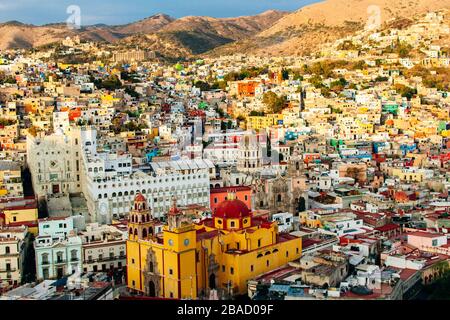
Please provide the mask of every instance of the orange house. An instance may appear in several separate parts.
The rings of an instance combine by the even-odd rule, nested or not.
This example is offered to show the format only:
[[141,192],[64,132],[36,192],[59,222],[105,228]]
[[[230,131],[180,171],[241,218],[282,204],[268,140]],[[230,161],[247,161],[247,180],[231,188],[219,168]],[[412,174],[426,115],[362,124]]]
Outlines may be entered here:
[[251,202],[252,188],[248,186],[237,186],[233,187],[227,187],[211,188],[210,193],[210,206],[212,213],[214,213],[218,205],[223,202],[227,200],[227,196],[231,193],[235,193],[235,198],[245,203],[247,207],[251,208]]
[[242,81],[238,83],[238,95],[240,96],[249,97],[253,97],[255,94],[255,90],[257,85],[259,85],[259,82],[257,81]]
[[81,117],[81,108],[77,108],[69,110],[69,119],[70,121],[74,121],[79,118]]

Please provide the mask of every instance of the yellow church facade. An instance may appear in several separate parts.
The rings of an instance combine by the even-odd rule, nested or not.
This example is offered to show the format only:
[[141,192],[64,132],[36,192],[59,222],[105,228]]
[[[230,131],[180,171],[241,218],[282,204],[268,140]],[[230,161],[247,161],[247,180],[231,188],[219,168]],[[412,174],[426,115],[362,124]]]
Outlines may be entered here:
[[279,234],[277,224],[258,217],[254,217],[246,205],[232,196],[218,206],[212,218],[204,220],[197,224],[192,223],[174,204],[168,215],[168,223],[163,229],[162,234],[154,234],[154,225],[145,198],[139,194],[135,200],[135,209],[130,213],[129,230],[129,239],[127,243],[127,283],[129,289],[148,296],[179,299],[195,299],[206,296],[215,288],[220,295],[230,295],[245,294],[247,290],[247,281],[259,275],[278,268],[301,257],[301,238],[286,234]]

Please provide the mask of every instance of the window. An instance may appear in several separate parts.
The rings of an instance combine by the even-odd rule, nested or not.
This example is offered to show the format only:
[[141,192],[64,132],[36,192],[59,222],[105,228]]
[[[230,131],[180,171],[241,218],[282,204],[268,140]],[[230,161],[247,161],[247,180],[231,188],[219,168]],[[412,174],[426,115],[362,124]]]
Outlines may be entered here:
[[222,272],[225,272],[225,265],[222,265]]
[[258,239],[258,247],[261,247],[261,239]]
[[230,274],[232,274],[233,276],[234,272],[234,268],[232,267],[230,267]]
[[269,267],[269,260],[266,260],[266,266]]
[[232,229],[233,228],[235,227],[235,222],[233,221],[232,220],[230,225]]
[[169,274],[172,275],[173,275],[173,269],[169,269]]
[[255,266],[251,265],[250,270],[252,273],[254,271],[254,267]]
[[7,246],[5,248],[5,254],[10,254],[10,248],[11,247]]

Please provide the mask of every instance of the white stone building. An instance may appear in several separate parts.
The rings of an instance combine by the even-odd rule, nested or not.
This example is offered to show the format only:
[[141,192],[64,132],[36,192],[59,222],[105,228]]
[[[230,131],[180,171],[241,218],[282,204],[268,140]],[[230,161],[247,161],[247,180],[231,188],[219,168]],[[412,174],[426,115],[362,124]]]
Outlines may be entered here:
[[68,231],[71,218],[55,218],[51,219],[44,219],[39,221],[39,236],[37,236],[34,243],[36,264],[36,280],[57,279],[81,271],[82,267],[82,242],[80,237],[76,235],[75,230],[71,230],[66,236],[66,229]]
[[76,193],[81,191],[80,162],[81,157],[80,153],[79,138],[76,137],[76,132],[68,131],[66,134],[59,128],[54,135],[39,135],[36,137],[29,135],[27,138],[27,161],[32,177],[33,188],[38,197],[44,197],[48,195]]
[[210,177],[215,177],[215,168],[212,162],[208,160],[183,160],[164,162],[152,162],[149,167],[140,169],[132,167],[131,163],[132,159],[130,154],[98,153],[96,149],[96,130],[88,130],[90,134],[82,134],[81,142],[84,147],[82,154],[82,190],[86,199],[92,222],[107,224],[111,223],[112,219],[126,216],[131,209],[135,195],[140,192],[146,196],[155,217],[161,217],[170,209],[171,197],[175,195],[180,205],[188,205],[192,204],[209,205],[209,199]]
[[97,223],[93,223],[86,226],[86,230],[79,233],[79,235],[83,243],[83,272],[90,272],[107,271],[115,269],[120,269],[126,265],[126,246],[127,232],[125,226],[125,230],[121,230],[115,226],[111,225],[100,225]]

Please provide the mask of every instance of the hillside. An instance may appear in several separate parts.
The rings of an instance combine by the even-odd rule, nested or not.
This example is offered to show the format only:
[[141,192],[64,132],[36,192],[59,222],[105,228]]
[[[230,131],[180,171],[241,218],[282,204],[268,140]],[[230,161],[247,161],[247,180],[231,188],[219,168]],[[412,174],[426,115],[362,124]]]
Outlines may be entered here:
[[242,40],[253,36],[270,27],[288,13],[277,11],[268,11],[259,15],[228,18],[195,17],[191,16],[178,19],[162,14],[158,14],[131,24],[115,26],[99,25],[83,27],[79,30],[69,30],[65,24],[52,24],[41,26],[28,25],[15,21],[0,24],[0,49],[32,48],[60,41],[66,37],[78,35],[82,40],[101,41],[112,43],[122,40],[126,43],[132,43],[136,42],[143,47],[148,47],[156,51],[172,51],[171,55],[189,55],[202,53],[237,40]]
[[235,52],[250,52],[255,54],[292,55],[306,54],[314,50],[323,43],[332,41],[350,34],[365,27],[369,16],[368,8],[374,5],[380,7],[381,17],[381,22],[384,23],[392,19],[409,18],[416,15],[420,15],[427,12],[444,8],[450,8],[450,0],[329,0],[304,7],[280,19],[273,25],[252,38],[237,42],[217,49],[212,52],[213,55],[228,54]]
[[288,13],[277,11],[268,11],[259,15],[253,16],[245,16],[234,18],[224,18],[198,17],[190,16],[178,19],[160,29],[156,34],[150,34],[147,38],[164,43],[170,47],[174,45],[182,47],[183,51],[189,54],[200,54],[225,44],[249,38],[272,26],[274,23]]

